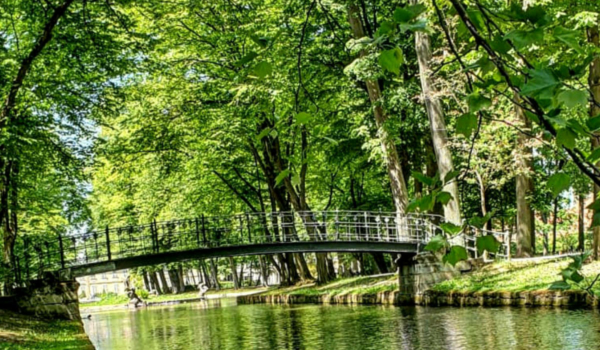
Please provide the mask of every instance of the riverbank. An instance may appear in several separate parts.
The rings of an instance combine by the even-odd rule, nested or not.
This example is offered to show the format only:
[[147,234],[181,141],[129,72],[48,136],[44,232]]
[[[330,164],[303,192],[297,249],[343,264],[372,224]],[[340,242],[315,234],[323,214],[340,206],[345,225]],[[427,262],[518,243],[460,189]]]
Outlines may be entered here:
[[[570,263],[570,259],[558,261],[528,262],[500,262],[482,267],[479,271],[470,273],[436,284],[429,290],[420,295],[412,296],[398,292],[397,277],[361,277],[338,280],[322,286],[309,285],[271,290],[261,294],[238,297],[238,302],[244,304],[260,303],[281,304],[314,303],[349,304],[427,305],[432,306],[544,306],[567,307],[598,307],[598,299],[590,296],[584,291],[575,287],[568,291],[552,291],[547,289],[552,282],[560,279],[559,272]],[[589,284],[600,271],[600,262],[594,262],[585,266],[583,270]],[[596,285],[593,292],[600,293],[600,285]]]
[[88,337],[85,333],[82,324],[78,321],[51,321],[36,319],[13,312],[0,310],[0,349],[5,350],[29,350],[33,349],[48,350],[93,350],[94,348]]
[[270,290],[264,293],[247,296],[242,296],[237,298],[238,303],[245,304],[263,303],[272,304],[291,304],[314,303],[337,304],[385,304],[389,305],[410,304],[410,300],[407,300],[407,296],[398,292],[398,280],[396,274],[384,274],[386,275],[365,276],[339,279],[327,284],[321,285],[317,285],[314,283]]
[[[178,294],[150,295],[144,300],[147,307],[155,306],[196,302],[207,299],[234,298],[261,293],[269,290],[268,288],[261,287],[257,288],[223,289],[218,291],[214,290],[208,291],[203,298],[198,297],[198,291],[187,292]],[[128,298],[124,295],[110,295],[99,301],[88,303],[80,303],[80,310],[81,314],[92,312],[128,308]]]

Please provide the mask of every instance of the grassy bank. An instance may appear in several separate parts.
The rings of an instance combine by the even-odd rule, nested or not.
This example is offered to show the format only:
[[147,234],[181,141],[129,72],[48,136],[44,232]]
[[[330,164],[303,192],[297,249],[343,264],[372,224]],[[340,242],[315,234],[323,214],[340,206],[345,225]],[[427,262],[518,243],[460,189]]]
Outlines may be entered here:
[[81,324],[76,321],[47,321],[35,319],[22,315],[8,311],[0,310],[0,349],[5,350],[26,350],[36,349],[45,350],[49,349],[62,350],[71,350],[94,349]]
[[[126,305],[129,301],[126,295],[114,295],[113,293],[101,296],[101,300],[89,303],[81,303],[79,307],[82,309],[103,306],[113,306]],[[158,303],[164,302],[179,301],[189,299],[194,299],[198,298],[198,292],[195,291],[176,294],[150,295],[142,300],[147,302]],[[241,288],[236,290],[232,288],[231,289],[211,290],[204,295],[207,297],[213,296],[214,297],[219,296],[226,297],[229,295],[234,296],[238,294],[247,293],[257,291],[266,291],[266,288]]]
[[[571,262],[571,258],[559,261],[533,262],[528,263],[500,262],[490,265],[484,267],[480,270],[473,273],[464,275],[435,285],[432,290],[438,292],[459,292],[463,293],[474,292],[487,292],[491,291],[502,292],[542,291],[548,289],[549,285],[553,282],[561,279],[559,272]],[[584,266],[583,270],[587,285],[591,282],[600,271],[600,262],[594,262]],[[596,283],[594,290],[600,291],[600,283]],[[573,290],[580,290],[582,289],[574,286]]]
[[333,296],[353,294],[361,295],[366,294],[376,294],[380,292],[395,291],[398,285],[397,276],[383,275],[385,276],[366,276],[338,279],[332,282],[320,286],[313,283],[269,290],[262,295],[280,295],[303,296],[324,296],[326,295]]

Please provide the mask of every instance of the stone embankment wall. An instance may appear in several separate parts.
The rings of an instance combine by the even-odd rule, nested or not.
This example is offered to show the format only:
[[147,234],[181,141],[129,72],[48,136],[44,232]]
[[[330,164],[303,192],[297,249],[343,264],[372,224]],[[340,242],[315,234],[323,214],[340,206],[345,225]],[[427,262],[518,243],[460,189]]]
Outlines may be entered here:
[[519,306],[523,307],[532,306],[567,307],[598,307],[598,300],[593,298],[583,291],[551,291],[543,290],[541,291],[507,292],[468,292],[464,293],[460,292],[444,292],[428,291],[422,295],[415,296],[415,304],[419,305],[438,306]]
[[407,298],[406,294],[395,291],[389,291],[372,294],[355,294],[333,295],[260,295],[241,296],[237,298],[238,303],[243,304],[256,304],[260,303],[271,304],[345,304],[351,305],[356,304],[402,305],[410,305],[414,303],[413,299],[409,297]]
[[254,304],[258,303],[273,304],[340,304],[411,305],[436,306],[454,306],[459,307],[478,306],[495,307],[499,306],[528,307],[533,306],[556,307],[592,307],[597,308],[599,305],[598,300],[594,299],[585,293],[580,291],[555,292],[551,291],[536,291],[512,293],[508,292],[476,292],[472,293],[442,292],[427,291],[420,295],[408,296],[397,291],[392,291],[373,294],[367,294],[323,295],[254,295],[237,297],[238,303],[243,304]]
[[10,310],[40,318],[53,319],[80,320],[78,294],[77,293],[79,285],[68,271],[59,273],[45,273],[42,279],[28,281],[25,287],[15,288],[13,296],[7,298],[0,306]]

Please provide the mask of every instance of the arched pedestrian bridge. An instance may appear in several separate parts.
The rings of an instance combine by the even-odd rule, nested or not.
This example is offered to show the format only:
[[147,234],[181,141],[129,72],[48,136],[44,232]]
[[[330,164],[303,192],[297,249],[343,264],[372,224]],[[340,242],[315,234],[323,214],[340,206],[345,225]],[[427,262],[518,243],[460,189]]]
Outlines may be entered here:
[[[15,250],[15,280],[19,281],[31,279],[45,271],[71,269],[75,277],[135,267],[205,258],[303,252],[373,252],[401,254],[405,256],[411,256],[422,250],[429,240],[442,231],[438,224],[444,220],[440,216],[412,214],[403,215],[387,212],[347,211],[311,211],[307,212],[283,212],[251,213],[229,216],[203,216],[196,218],[110,228],[88,232],[72,232],[61,235],[25,236],[18,241]],[[467,248],[472,246],[471,233],[464,233],[462,238]]]

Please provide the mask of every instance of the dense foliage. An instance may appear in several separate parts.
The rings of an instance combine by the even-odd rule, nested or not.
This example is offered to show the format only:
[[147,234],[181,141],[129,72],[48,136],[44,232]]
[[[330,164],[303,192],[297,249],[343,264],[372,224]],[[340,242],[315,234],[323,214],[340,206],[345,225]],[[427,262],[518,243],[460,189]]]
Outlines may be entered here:
[[[520,256],[590,249],[599,258],[600,229],[587,230],[600,224],[600,202],[595,201],[600,175],[596,165],[600,160],[600,52],[598,6],[594,0],[529,1],[461,0],[402,1],[396,5],[379,1],[295,0],[137,1],[53,0],[49,1],[7,0],[0,3],[0,223],[5,267],[11,267],[15,237],[36,232],[67,234],[74,230],[146,223],[150,221],[247,212],[349,209],[415,211],[443,214],[450,223],[444,227],[449,237],[462,231],[463,222],[490,229],[514,231],[514,253]],[[260,262],[274,265],[288,282],[315,277],[322,283],[334,277],[329,255],[282,254]],[[441,235],[428,249],[445,249],[452,264],[466,254]],[[376,255],[367,259],[382,272],[392,261]],[[480,250],[498,249],[492,238],[479,241]],[[359,256],[340,256],[348,265]]]

